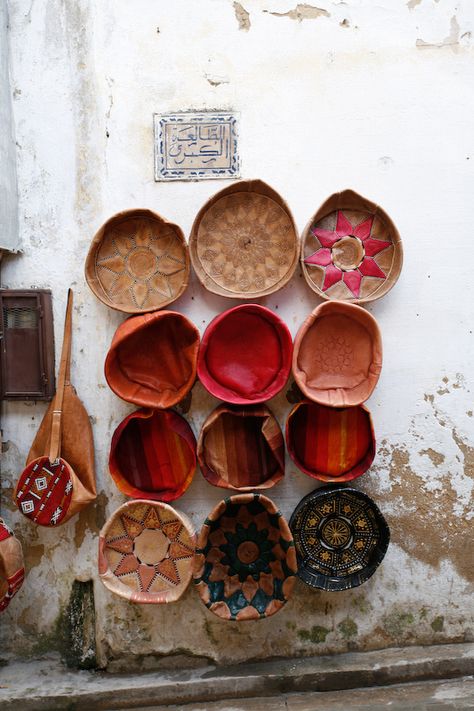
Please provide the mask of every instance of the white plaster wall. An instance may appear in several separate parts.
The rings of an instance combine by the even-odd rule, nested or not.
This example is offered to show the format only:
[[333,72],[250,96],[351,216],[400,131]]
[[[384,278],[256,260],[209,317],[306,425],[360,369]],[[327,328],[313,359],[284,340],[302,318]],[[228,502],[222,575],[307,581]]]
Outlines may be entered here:
[[[318,8],[285,0],[244,0],[242,9],[230,0],[154,2],[147,0],[9,0],[12,85],[18,154],[22,256],[8,258],[3,267],[3,287],[52,287],[58,348],[67,287],[75,289],[73,379],[92,419],[96,444],[99,503],[58,530],[34,529],[10,504],[11,492],[45,408],[39,404],[4,404],[2,424],[6,449],[2,459],[3,510],[25,545],[29,570],[25,586],[2,619],[3,644],[15,654],[40,652],[55,645],[55,625],[74,578],[95,579],[98,639],[101,662],[120,659],[145,665],[168,654],[186,653],[226,661],[280,655],[320,653],[403,644],[471,640],[474,634],[473,600],[472,499],[474,469],[473,384],[473,260],[472,209],[474,155],[472,151],[474,4],[468,0],[317,0]],[[106,465],[111,434],[130,409],[107,389],[102,365],[114,331],[124,316],[98,303],[83,280],[83,264],[93,232],[114,212],[135,206],[150,207],[188,230],[200,205],[227,182],[154,183],[152,113],[204,108],[233,109],[241,114],[240,154],[243,178],[261,178],[277,189],[290,204],[300,229],[328,195],[348,186],[382,205],[394,219],[404,240],[405,262],[399,283],[385,298],[369,307],[382,326],[385,367],[370,403],[379,449],[373,468],[355,484],[372,495],[386,514],[392,529],[392,542],[383,565],[369,582],[357,590],[332,595],[311,591],[299,582],[293,600],[277,616],[253,624],[227,625],[208,613],[191,588],[181,602],[165,608],[132,606],[111,596],[96,579],[97,531],[105,516],[123,501],[108,474]],[[318,301],[298,272],[285,289],[260,301],[285,318],[293,334]],[[207,294],[195,280],[176,305],[203,329],[213,316],[236,302]],[[176,506],[190,514],[197,527],[223,493],[205,482],[198,470],[192,485]],[[286,478],[270,492],[286,516],[315,484],[288,462]],[[188,418],[195,432],[217,401],[196,384]],[[283,392],[270,403],[282,425],[290,407]]]

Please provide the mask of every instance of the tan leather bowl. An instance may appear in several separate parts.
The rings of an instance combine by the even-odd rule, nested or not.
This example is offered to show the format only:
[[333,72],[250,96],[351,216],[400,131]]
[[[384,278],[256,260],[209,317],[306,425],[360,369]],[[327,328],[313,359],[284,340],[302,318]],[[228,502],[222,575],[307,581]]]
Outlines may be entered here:
[[369,398],[378,381],[382,365],[382,344],[380,331],[375,318],[362,307],[344,302],[332,301],[321,304],[307,318],[299,330],[294,343],[293,364],[293,374],[297,384],[307,398],[321,404],[336,407],[358,406]]
[[191,259],[197,276],[206,289],[214,293],[232,298],[252,299],[275,292],[289,282],[296,268],[299,252],[299,237],[293,217],[287,204],[277,192],[261,180],[247,180],[235,183],[220,191],[208,200],[198,213],[193,224],[189,241]]
[[147,209],[134,209],[117,213],[101,227],[93,238],[86,261],[85,272],[87,283],[97,298],[111,308],[128,313],[144,313],[165,307],[177,299],[185,290],[189,282],[190,262],[188,249],[182,230],[159,215]]

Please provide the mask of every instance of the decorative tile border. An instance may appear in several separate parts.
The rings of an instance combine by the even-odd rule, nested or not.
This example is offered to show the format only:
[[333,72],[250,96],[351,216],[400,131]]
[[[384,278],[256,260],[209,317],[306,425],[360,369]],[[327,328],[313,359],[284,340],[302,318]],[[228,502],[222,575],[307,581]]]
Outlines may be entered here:
[[220,179],[239,177],[239,161],[237,141],[237,115],[225,112],[184,112],[171,114],[154,114],[155,151],[155,181]]

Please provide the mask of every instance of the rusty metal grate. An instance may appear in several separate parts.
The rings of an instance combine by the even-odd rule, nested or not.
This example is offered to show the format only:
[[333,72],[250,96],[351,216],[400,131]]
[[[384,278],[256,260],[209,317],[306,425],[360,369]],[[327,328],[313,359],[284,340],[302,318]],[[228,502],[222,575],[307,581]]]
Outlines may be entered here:
[[4,328],[7,329],[37,329],[39,325],[39,313],[38,309],[29,307],[14,307],[12,308],[4,307],[3,314]]

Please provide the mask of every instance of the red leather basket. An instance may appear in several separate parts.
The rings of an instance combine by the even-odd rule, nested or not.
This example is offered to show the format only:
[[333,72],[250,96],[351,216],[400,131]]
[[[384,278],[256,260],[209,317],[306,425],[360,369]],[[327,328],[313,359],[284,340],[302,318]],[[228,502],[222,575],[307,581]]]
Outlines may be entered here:
[[270,399],[282,389],[287,381],[291,366],[292,350],[292,342],[291,335],[285,323],[268,308],[255,304],[245,304],[230,309],[217,316],[208,326],[202,340],[198,360],[198,376],[205,388],[213,395],[229,403],[238,404],[260,403]]

